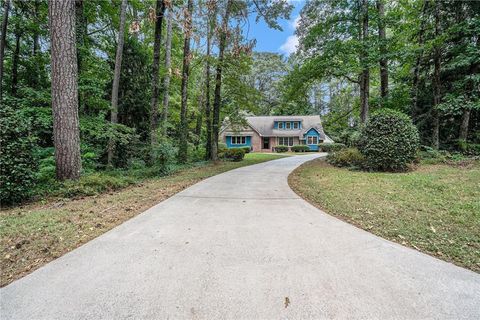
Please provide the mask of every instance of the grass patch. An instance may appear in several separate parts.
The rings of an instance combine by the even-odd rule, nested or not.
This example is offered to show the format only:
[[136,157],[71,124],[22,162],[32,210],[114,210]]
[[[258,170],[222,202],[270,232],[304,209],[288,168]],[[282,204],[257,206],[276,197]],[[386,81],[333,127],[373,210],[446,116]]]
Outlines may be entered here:
[[416,249],[480,273],[480,165],[478,161],[466,166],[434,165],[420,165],[416,171],[404,173],[381,173],[354,171],[334,167],[321,160],[315,160],[296,169],[289,177],[289,183],[296,192],[313,204],[331,214],[382,237]]
[[243,161],[237,162],[200,163],[159,178],[142,178],[138,171],[125,175],[113,172],[91,174],[81,178],[78,183],[71,182],[62,186],[54,197],[21,206],[0,211],[0,233],[1,245],[0,249],[1,287],[31,272],[52,260],[72,250],[118,225],[193,184],[201,180],[232,169],[281,158],[279,155],[251,153],[246,155]]

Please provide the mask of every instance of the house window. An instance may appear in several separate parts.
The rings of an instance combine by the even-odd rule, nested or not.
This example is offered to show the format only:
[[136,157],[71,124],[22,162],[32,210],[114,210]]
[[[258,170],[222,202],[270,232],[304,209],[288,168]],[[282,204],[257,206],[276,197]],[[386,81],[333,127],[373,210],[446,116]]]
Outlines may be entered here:
[[278,137],[278,145],[293,146],[294,143],[293,138],[294,137]]
[[310,145],[314,145],[318,144],[318,137],[316,136],[307,136],[307,144]]
[[278,128],[280,129],[284,129],[284,122],[278,122]]
[[299,129],[299,122],[293,122],[293,129]]
[[232,136],[231,139],[231,144],[234,145],[246,144],[246,137],[244,136]]
[[286,122],[285,124],[285,128],[288,130],[291,129],[291,122]]

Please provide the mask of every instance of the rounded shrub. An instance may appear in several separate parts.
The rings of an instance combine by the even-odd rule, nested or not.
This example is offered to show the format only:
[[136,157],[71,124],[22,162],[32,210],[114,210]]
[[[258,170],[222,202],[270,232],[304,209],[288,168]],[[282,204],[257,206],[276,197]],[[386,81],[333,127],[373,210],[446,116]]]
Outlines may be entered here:
[[310,148],[306,145],[295,145],[291,147],[291,151],[296,152],[306,152],[310,151]]
[[407,115],[397,111],[389,109],[383,109],[373,114],[362,129],[358,147],[360,151],[365,157],[364,166],[368,169],[382,171],[403,171],[415,159],[417,150],[419,146],[419,137],[418,130]]
[[288,146],[283,145],[279,145],[275,147],[274,150],[279,153],[287,152],[288,150]]
[[244,152],[243,148],[230,148],[232,149],[227,149],[224,153],[224,155],[225,159],[236,162],[242,161],[245,155],[245,150]]

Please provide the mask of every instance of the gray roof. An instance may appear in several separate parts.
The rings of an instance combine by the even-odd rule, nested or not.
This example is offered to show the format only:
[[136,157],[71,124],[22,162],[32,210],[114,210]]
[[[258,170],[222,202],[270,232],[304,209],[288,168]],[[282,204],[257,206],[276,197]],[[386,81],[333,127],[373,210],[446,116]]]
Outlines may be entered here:
[[[245,119],[249,126],[261,136],[276,136],[274,137],[283,136],[297,136],[302,139],[305,133],[312,128],[318,131],[321,137],[325,137],[324,131],[321,123],[320,116],[316,115],[312,116],[246,116]],[[297,130],[284,130],[274,129],[274,121],[302,121],[302,128]],[[238,129],[228,128],[230,127],[227,123],[221,130],[231,129],[226,131],[237,131]],[[245,131],[246,129],[240,130],[241,131]]]

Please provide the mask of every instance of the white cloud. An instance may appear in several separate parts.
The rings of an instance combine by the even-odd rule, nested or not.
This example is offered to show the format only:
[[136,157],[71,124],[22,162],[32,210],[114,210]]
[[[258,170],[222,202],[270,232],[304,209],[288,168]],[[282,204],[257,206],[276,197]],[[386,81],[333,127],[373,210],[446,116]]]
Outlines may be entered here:
[[291,35],[293,36],[289,36],[284,43],[280,46],[279,50],[289,55],[297,50],[297,49],[299,42],[298,37],[295,35]]
[[295,30],[298,28],[300,20],[300,15],[298,15],[298,16],[294,18],[295,19],[289,21],[289,25]]

